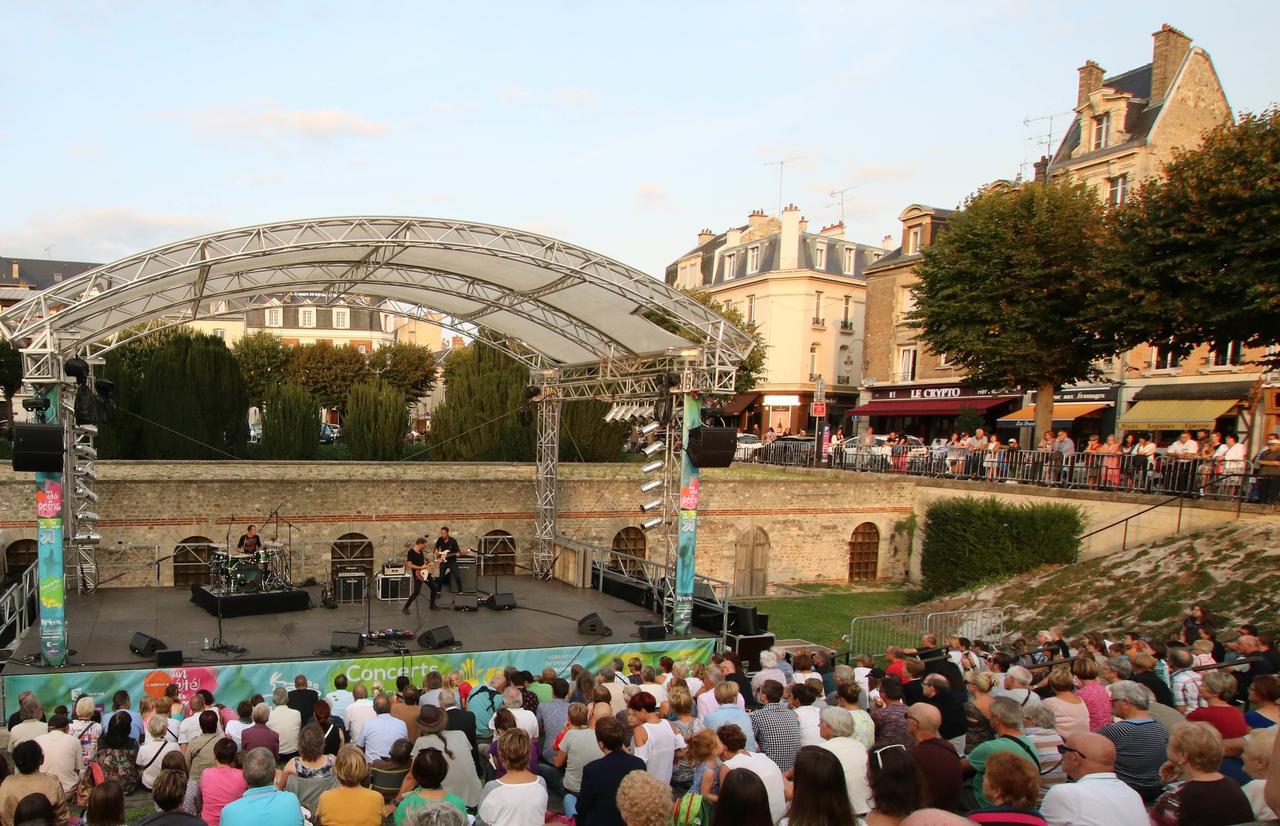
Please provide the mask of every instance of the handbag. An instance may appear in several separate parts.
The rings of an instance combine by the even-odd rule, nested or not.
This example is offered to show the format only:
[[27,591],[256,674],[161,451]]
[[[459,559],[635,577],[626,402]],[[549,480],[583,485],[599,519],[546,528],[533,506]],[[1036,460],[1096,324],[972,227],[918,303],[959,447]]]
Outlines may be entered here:
[[96,762],[91,762],[87,768],[73,792],[73,802],[80,807],[87,807],[91,793],[94,787],[104,782],[106,778],[105,773],[100,765]]
[[700,793],[690,791],[681,796],[675,803],[671,822],[673,826],[708,826],[709,820],[709,807]]

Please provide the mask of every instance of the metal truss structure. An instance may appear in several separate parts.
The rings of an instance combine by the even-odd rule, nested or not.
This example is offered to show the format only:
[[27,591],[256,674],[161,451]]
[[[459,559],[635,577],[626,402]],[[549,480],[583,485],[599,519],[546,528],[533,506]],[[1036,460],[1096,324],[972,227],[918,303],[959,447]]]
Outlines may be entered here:
[[[64,382],[62,363],[78,355],[93,364],[107,352],[149,332],[193,321],[225,317],[275,305],[285,296],[318,304],[364,307],[384,315],[426,320],[499,350],[527,365],[537,394],[538,450],[534,569],[539,576],[551,577],[554,564],[556,471],[560,404],[565,400],[591,399],[656,403],[689,392],[732,395],[736,368],[752,349],[753,339],[702,303],[641,272],[606,257],[546,236],[490,225],[443,219],[374,216],[326,218],[272,223],[214,233],[160,247],[81,273],[0,312],[0,333],[22,352],[24,381],[44,391]],[[674,531],[678,462],[671,449],[680,430],[671,431],[667,421],[668,479],[666,491],[668,531]],[[667,537],[667,563],[675,563],[673,533]],[[70,435],[73,416],[62,410],[62,420]],[[68,436],[68,459],[78,443]]]

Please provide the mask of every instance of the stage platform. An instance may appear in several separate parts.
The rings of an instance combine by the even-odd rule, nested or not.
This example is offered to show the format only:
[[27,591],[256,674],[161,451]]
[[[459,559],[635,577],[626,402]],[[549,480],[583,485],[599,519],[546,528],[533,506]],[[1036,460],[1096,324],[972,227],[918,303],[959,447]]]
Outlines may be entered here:
[[224,619],[238,617],[278,613],[283,613],[306,610],[311,605],[311,596],[304,589],[296,589],[250,594],[220,595],[203,585],[191,586],[191,601],[216,618],[220,614]]
[[[364,604],[341,605],[335,609],[320,608],[320,586],[307,587],[299,592],[309,595],[312,607],[306,610],[231,617],[231,597],[224,602],[223,639],[247,648],[243,655],[229,657],[202,651],[204,640],[218,637],[218,621],[193,601],[190,587],[103,588],[91,594],[66,596],[70,648],[76,651],[66,667],[56,672],[154,668],[154,662],[132,654],[128,645],[135,631],[158,637],[167,647],[181,649],[188,663],[217,664],[331,659],[330,636],[333,631],[362,632],[370,625],[374,631],[391,628],[412,630],[416,635],[429,628],[448,625],[458,643],[449,653],[527,649],[594,644],[626,645],[638,641],[637,621],[661,621],[652,611],[594,590],[579,589],[560,582],[518,576],[501,578],[501,590],[514,592],[518,607],[510,612],[481,608],[474,612],[451,610],[452,593],[441,593],[438,610],[428,610],[425,588],[408,616],[400,612],[403,603],[373,600],[367,617]],[[4,668],[3,677],[48,674],[50,670],[29,664],[39,652],[38,628],[33,628]],[[614,632],[607,638],[578,635],[577,620],[595,611]],[[351,658],[389,655],[391,648],[374,646]],[[410,654],[430,654],[413,639],[403,641]],[[695,638],[711,636],[696,630]]]

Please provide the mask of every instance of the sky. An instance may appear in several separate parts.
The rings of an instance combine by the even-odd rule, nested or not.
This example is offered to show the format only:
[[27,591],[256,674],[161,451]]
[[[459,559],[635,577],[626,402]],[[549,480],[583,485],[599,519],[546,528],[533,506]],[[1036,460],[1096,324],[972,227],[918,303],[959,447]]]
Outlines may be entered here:
[[0,255],[104,262],[201,233],[271,221],[335,215],[403,215],[465,219],[539,232],[594,250],[656,275],[696,243],[697,231],[742,225],[751,209],[779,210],[779,160],[785,159],[781,200],[799,204],[813,229],[842,217],[852,239],[874,244],[900,232],[896,217],[910,203],[952,207],[989,180],[1014,177],[1043,152],[1051,114],[1055,144],[1068,124],[1082,61],[1094,58],[1111,75],[1151,61],[1151,33],[1166,22],[1183,30],[1212,56],[1233,110],[1259,111],[1280,99],[1280,51],[1273,47],[1280,6],[1273,2],[1035,3],[1019,0],[955,3],[623,3],[31,2],[0,0]]

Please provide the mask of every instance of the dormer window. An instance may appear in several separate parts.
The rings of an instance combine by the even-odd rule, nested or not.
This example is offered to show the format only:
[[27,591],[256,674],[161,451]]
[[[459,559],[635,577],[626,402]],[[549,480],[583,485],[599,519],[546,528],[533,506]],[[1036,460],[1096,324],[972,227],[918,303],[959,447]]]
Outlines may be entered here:
[[724,255],[724,276],[727,280],[733,278],[736,274],[736,253],[728,253]]
[[304,307],[299,309],[299,326],[302,328],[316,328],[316,312],[314,307]]
[[920,251],[922,238],[922,227],[917,226],[910,229],[907,236],[907,244],[906,255],[915,254]]
[[747,255],[747,273],[755,273],[759,271],[759,261],[760,249],[759,244],[748,248]]
[[1092,149],[1096,151],[1107,147],[1109,143],[1109,139],[1110,115],[1107,113],[1093,118],[1093,132]]
[[266,327],[283,327],[283,316],[282,309],[278,307],[266,309],[265,318]]
[[814,268],[817,270],[825,270],[826,264],[826,254],[827,248],[825,244],[820,243],[815,245],[814,254]]

